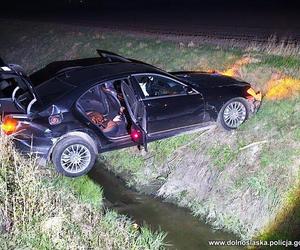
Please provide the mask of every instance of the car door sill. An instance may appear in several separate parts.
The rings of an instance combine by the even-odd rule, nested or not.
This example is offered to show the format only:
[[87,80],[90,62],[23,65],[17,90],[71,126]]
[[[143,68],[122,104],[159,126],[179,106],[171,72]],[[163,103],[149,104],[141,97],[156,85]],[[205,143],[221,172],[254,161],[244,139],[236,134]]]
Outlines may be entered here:
[[129,133],[128,135],[125,135],[117,137],[112,137],[106,136],[109,140],[114,141],[126,139],[130,138],[130,137]]
[[178,134],[187,133],[192,133],[200,131],[204,129],[208,129],[216,126],[216,123],[214,122],[204,122],[206,123],[197,124],[186,126],[185,126],[178,128],[169,129],[167,130],[150,133],[148,135],[149,138],[157,136],[159,134],[165,134],[179,130],[185,130],[181,132],[178,132]]

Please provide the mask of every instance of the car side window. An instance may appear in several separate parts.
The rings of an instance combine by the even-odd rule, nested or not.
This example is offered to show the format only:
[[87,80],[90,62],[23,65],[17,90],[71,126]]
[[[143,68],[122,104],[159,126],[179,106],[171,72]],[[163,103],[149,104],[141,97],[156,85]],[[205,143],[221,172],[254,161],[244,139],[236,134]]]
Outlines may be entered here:
[[170,78],[158,75],[146,74],[144,75],[135,75],[135,77],[143,93],[146,98],[153,97],[162,96],[166,96],[182,94],[186,94],[186,91],[185,86],[174,80]]

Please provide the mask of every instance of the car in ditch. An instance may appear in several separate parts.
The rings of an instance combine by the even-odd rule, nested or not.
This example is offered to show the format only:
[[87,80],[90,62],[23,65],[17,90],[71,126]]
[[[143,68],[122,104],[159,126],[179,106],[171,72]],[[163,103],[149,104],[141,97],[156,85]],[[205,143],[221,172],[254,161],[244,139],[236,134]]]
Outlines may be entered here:
[[194,72],[189,71],[167,72],[156,67],[140,61],[126,58],[111,52],[101,50],[97,50],[99,57],[54,62],[28,76],[20,66],[13,64],[6,64],[0,60],[0,96],[1,126],[2,132],[12,137],[17,147],[21,152],[37,154],[43,162],[53,162],[57,171],[67,176],[74,177],[86,174],[95,164],[97,154],[107,151],[114,150],[135,145],[147,149],[147,143],[201,128],[217,123],[226,130],[236,129],[252,114],[258,110],[261,102],[261,94],[253,89],[249,83],[216,73]]

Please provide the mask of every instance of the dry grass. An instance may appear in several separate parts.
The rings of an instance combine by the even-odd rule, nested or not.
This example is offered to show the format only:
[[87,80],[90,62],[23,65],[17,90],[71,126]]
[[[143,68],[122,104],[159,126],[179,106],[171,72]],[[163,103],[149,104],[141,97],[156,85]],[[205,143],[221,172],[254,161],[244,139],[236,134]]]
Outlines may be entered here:
[[269,38],[267,42],[263,43],[256,43],[254,42],[244,48],[246,52],[247,51],[251,51],[262,52],[266,54],[272,55],[287,56],[299,56],[300,54],[300,46],[299,42],[290,40],[288,39],[282,39],[278,41],[277,37],[274,35]]
[[[223,49],[227,50],[232,49],[237,49],[242,50],[246,52],[261,52],[265,54],[271,55],[288,56],[300,56],[300,45],[298,41],[293,40],[289,38],[279,38],[275,35],[271,36],[265,40],[259,41],[252,41],[251,38],[249,40],[243,39],[238,39],[222,38],[218,38],[210,36],[201,36],[197,37],[169,35],[165,35],[153,34],[138,32],[133,32],[129,35],[136,38],[137,37],[151,38],[155,39],[159,41],[167,41],[178,42],[182,48],[189,47],[189,48],[203,46],[207,45],[216,47],[219,49]],[[128,35],[127,33],[118,32],[123,35]]]
[[16,152],[10,140],[6,137],[0,137],[0,196],[1,232],[0,236],[1,244],[1,249],[14,249],[18,248],[41,249],[159,249],[163,248],[163,242],[164,234],[160,233],[154,233],[144,227],[137,230],[132,221],[111,211],[104,212],[100,207],[91,205],[87,202],[83,202],[76,196],[76,192],[72,192],[71,186],[62,185],[62,178],[56,174],[50,169],[42,169],[37,166],[35,157],[25,158]]
[[300,90],[300,79],[296,79],[291,77],[277,74],[273,74],[270,80],[268,81],[267,86],[267,91],[265,97],[270,100],[280,100],[285,99],[296,96],[299,94]]

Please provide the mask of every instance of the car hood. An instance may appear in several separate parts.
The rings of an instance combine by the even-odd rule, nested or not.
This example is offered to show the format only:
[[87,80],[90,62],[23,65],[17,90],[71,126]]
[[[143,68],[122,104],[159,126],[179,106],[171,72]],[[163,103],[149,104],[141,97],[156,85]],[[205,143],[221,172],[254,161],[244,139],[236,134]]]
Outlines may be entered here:
[[181,72],[174,72],[170,73],[172,74],[184,81],[187,82],[193,86],[193,87],[210,88],[237,86],[244,87],[250,86],[250,84],[246,82],[238,80],[234,78],[217,73],[194,72],[188,71],[183,71]]

